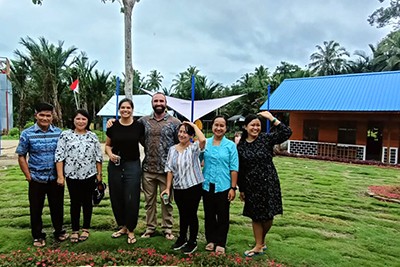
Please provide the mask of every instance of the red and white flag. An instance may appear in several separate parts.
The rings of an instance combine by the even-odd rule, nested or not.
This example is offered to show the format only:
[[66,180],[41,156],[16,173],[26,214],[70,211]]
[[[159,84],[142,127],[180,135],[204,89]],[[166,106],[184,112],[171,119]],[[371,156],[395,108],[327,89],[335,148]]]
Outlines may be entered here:
[[77,78],[70,86],[71,90],[75,93],[79,93],[79,81]]

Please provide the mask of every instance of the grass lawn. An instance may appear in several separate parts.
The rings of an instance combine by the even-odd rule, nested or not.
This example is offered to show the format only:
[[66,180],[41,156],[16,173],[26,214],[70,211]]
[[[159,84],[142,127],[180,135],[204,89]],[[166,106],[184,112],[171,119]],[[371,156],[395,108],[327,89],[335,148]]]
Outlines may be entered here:
[[[261,267],[267,258],[292,266],[400,266],[400,204],[379,201],[365,194],[369,185],[395,185],[400,183],[400,169],[355,165],[278,156],[275,160],[281,182],[284,206],[284,215],[275,217],[274,225],[267,237],[268,249],[265,256],[258,258]],[[27,195],[27,185],[18,167],[14,166],[0,172],[0,254],[29,247],[32,243],[29,226],[29,207]],[[83,243],[73,244],[67,241],[61,244],[61,249],[79,252],[90,252],[106,250],[129,249],[133,247],[151,247],[162,253],[173,253],[169,248],[173,241],[167,241],[160,235],[147,240],[139,238],[145,227],[144,200],[141,204],[139,223],[136,232],[139,241],[134,246],[128,246],[125,238],[113,239],[110,236],[116,226],[113,217],[108,196],[100,205],[94,208],[91,236],[89,240]],[[231,207],[231,223],[227,248],[228,253],[242,253],[253,246],[253,238],[250,219],[241,215],[243,205],[237,197]],[[203,222],[204,218],[202,206],[200,206],[199,215],[200,224],[199,243],[199,252],[204,253],[205,243]],[[70,231],[69,200],[67,189],[65,195],[65,225]],[[43,215],[46,232],[51,235],[51,225],[47,206]],[[59,247],[49,237],[46,247]],[[177,234],[178,228],[176,223],[173,233]]]

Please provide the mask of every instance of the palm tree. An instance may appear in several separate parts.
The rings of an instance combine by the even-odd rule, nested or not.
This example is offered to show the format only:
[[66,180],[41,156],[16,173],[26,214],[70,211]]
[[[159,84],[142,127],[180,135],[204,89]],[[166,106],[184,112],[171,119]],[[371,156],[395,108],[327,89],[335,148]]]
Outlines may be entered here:
[[[355,61],[351,60],[346,64],[346,68],[348,73],[361,73],[370,72],[374,71],[374,67],[372,63],[373,58],[370,56],[368,56],[366,52],[361,50],[355,50],[354,55],[358,56],[357,60]],[[369,44],[370,47],[373,53],[375,52],[375,47],[371,44]]]
[[330,41],[324,41],[324,46],[316,45],[318,52],[314,52],[310,57],[311,63],[308,65],[312,72],[318,75],[333,75],[341,73],[343,71],[346,60],[342,57],[346,56],[348,57],[351,55],[347,52],[345,48],[340,46],[340,44],[332,40]]
[[385,71],[400,70],[400,31],[396,31],[391,33],[380,42],[377,46],[376,51],[374,55],[373,63],[377,71]]
[[198,79],[200,71],[195,67],[193,66],[189,66],[189,68],[184,72],[177,74],[175,79],[173,79],[173,83],[171,87],[171,88],[174,92],[174,96],[177,97],[185,99],[191,99],[191,77],[194,76],[195,78],[195,88],[199,88]]
[[96,118],[97,113],[100,109],[107,101],[113,94],[112,90],[110,90],[111,84],[109,80],[109,75],[110,77],[111,72],[106,72],[104,71],[100,72],[96,69],[90,80],[90,84],[88,87],[88,95],[91,95],[88,99],[89,107],[88,111],[92,114],[92,118]]
[[79,91],[80,103],[82,103],[82,108],[88,110],[88,103],[93,96],[93,91],[92,93],[89,87],[92,81],[92,73],[94,69],[98,62],[97,60],[90,62],[88,57],[85,52],[81,52],[78,56],[74,58],[73,63],[73,67],[69,71],[70,75],[68,80],[72,83],[75,79],[79,79]]
[[10,77],[13,86],[14,96],[13,98],[14,102],[17,101],[18,105],[14,105],[19,107],[17,114],[18,114],[18,122],[19,130],[22,130],[27,120],[27,115],[26,117],[25,111],[27,107],[32,106],[27,103],[26,99],[30,92],[29,87],[30,71],[30,67],[31,63],[29,58],[20,57],[16,60],[12,60]]
[[[132,90],[134,87],[134,72],[132,64],[132,12],[135,4],[141,0],[117,0],[121,7],[121,11],[124,15],[124,27],[125,49],[125,73],[126,79],[124,87],[125,94],[128,98],[132,99]],[[41,5],[44,0],[31,0],[35,4]],[[104,3],[108,1],[115,2],[115,0],[100,0]]]
[[[141,73],[137,70],[134,70],[133,74],[133,83],[132,85],[133,87],[131,91],[134,93],[132,94],[144,94],[144,92],[140,89],[145,87],[145,84],[144,77],[141,77]],[[125,97],[130,97],[128,96],[127,96]]]
[[145,83],[146,85],[146,89],[150,90],[151,91],[159,91],[162,86],[162,82],[164,78],[161,74],[161,73],[156,70],[152,70],[147,76],[148,78]]
[[16,55],[26,58],[29,57],[32,63],[32,78],[41,86],[43,94],[43,100],[51,103],[54,105],[55,111],[54,122],[62,127],[62,112],[59,100],[59,90],[62,83],[62,79],[66,72],[67,63],[71,55],[75,52],[77,48],[71,47],[65,50],[63,48],[63,42],[59,41],[57,46],[53,44],[49,44],[47,40],[43,37],[39,37],[39,43],[36,43],[32,38],[28,37],[24,39],[22,37],[20,43],[28,50],[28,57],[18,50],[14,51]]

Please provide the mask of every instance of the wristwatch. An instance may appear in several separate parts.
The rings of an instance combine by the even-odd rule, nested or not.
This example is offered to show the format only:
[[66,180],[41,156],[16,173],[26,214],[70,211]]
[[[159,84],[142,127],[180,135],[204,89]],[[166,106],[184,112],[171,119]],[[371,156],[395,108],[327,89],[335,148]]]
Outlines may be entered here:
[[235,191],[237,190],[237,189],[236,185],[235,187],[234,187],[229,188]]

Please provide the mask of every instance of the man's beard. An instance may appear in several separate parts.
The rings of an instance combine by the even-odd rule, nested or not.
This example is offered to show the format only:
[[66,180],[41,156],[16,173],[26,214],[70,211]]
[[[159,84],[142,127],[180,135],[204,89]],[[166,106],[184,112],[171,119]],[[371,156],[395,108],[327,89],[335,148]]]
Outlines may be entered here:
[[161,106],[157,106],[153,107],[154,112],[159,115],[164,113],[165,111],[165,107]]

